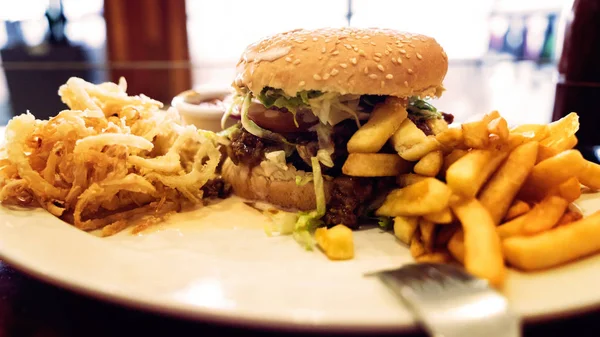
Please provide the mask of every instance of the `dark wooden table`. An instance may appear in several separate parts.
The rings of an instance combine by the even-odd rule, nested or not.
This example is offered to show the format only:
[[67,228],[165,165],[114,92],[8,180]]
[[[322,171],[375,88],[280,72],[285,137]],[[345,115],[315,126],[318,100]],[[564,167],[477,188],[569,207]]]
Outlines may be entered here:
[[[274,331],[261,331],[242,327],[222,326],[204,322],[192,322],[129,309],[83,296],[36,280],[12,268],[4,263],[0,263],[0,336],[30,336],[34,337],[85,336],[91,337],[102,336],[178,336],[182,335],[197,336],[252,336],[256,335],[267,336],[294,336],[307,335],[296,332]],[[600,309],[598,311],[554,321],[524,325],[525,337],[578,336],[576,337],[600,336]],[[425,335],[421,333],[413,333],[412,337]],[[556,291],[560,291],[559,284]]]

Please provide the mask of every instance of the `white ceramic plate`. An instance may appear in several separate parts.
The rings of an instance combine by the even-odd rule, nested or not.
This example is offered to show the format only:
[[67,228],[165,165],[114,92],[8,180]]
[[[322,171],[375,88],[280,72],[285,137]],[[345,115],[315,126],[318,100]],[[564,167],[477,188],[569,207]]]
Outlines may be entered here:
[[[408,250],[391,235],[374,228],[355,233],[356,258],[350,261],[332,262],[319,252],[306,252],[289,237],[267,237],[263,231],[264,216],[237,198],[230,198],[214,205],[174,216],[167,222],[136,236],[127,231],[107,239],[82,232],[42,211],[0,208],[0,256],[11,264],[46,281],[100,298],[144,309],[193,318],[263,326],[325,330],[370,330],[411,329],[415,323],[409,314],[377,279],[364,277],[363,273],[399,266],[412,260]],[[514,309],[526,319],[547,318],[587,309],[600,304],[600,256],[595,256],[554,270],[532,274],[510,273],[505,291]],[[600,195],[586,195],[578,202],[586,214],[600,208]]]

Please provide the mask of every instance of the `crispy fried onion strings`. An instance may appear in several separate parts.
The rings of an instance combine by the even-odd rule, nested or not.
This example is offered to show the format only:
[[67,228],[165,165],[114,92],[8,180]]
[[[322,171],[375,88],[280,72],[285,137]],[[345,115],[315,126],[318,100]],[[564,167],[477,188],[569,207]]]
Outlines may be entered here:
[[5,204],[42,207],[51,213],[86,231],[101,229],[101,235],[112,235],[128,227],[134,219],[139,220],[133,231],[138,231],[181,209],[185,204],[201,204],[203,200],[202,187],[214,177],[221,157],[215,135],[183,124],[175,109],[162,110],[162,104],[143,95],[129,97],[125,80],[121,79],[118,84],[109,82],[95,85],[78,78],[71,78],[58,89],[62,101],[69,107],[48,120],[37,120],[29,112],[15,117],[7,125],[4,145],[0,153],[0,201]]

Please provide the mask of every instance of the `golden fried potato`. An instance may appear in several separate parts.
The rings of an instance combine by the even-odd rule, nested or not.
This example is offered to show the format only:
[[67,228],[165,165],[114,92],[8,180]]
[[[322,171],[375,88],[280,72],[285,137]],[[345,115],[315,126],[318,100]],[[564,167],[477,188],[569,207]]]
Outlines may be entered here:
[[328,229],[325,227],[318,228],[315,232],[315,241],[329,259],[336,260],[343,260],[352,259],[354,256],[354,243],[352,230],[345,226],[340,224]]
[[446,172],[446,180],[448,185],[454,193],[469,197],[475,197],[483,185],[503,161],[507,157],[508,153],[503,151],[476,149],[469,152],[451,165]]
[[556,225],[566,210],[569,203],[567,200],[559,197],[550,195],[534,206],[531,211],[524,215],[523,225],[523,233],[527,235],[536,234],[550,229]]
[[417,217],[396,216],[394,219],[394,233],[397,238],[402,242],[406,244],[410,244],[413,237],[417,231],[419,221]]
[[447,253],[449,252],[442,251],[438,251],[436,252],[426,253],[415,258],[416,262],[421,263],[448,263],[452,261],[452,257]]
[[549,130],[548,125],[544,124],[523,124],[510,129],[510,134],[516,134],[521,135],[533,141],[540,141],[545,138],[549,135]]
[[445,156],[444,159],[440,174],[445,177],[448,169],[451,165],[459,159],[461,158],[468,153],[468,151],[463,149],[454,149],[454,150]]
[[395,154],[375,153],[350,153],[342,168],[343,173],[350,176],[369,177],[373,177],[396,176],[400,174],[407,173],[412,169],[412,164]]
[[466,270],[474,275],[487,280],[494,286],[499,287],[503,285],[506,273],[502,252],[500,238],[496,230],[496,226],[486,208],[476,199],[459,197],[451,203],[451,208],[461,223],[464,234],[464,241],[465,251],[464,262]]
[[563,198],[569,202],[573,202],[578,199],[581,195],[582,191],[581,190],[581,185],[576,177],[572,177],[552,189],[549,194],[551,195],[555,195],[559,196]]
[[507,212],[503,219],[504,221],[508,221],[528,212],[531,208],[529,204],[521,200],[515,200],[510,207]]
[[538,143],[534,141],[521,145],[511,152],[506,160],[498,169],[482,189],[478,198],[482,204],[490,213],[495,224],[498,225],[505,216],[514,198],[527,178],[535,163],[538,147]]
[[488,131],[490,135],[497,135],[500,142],[505,142],[507,141],[509,136],[509,132],[508,125],[505,119],[501,117],[497,117],[489,122],[487,126]]
[[464,265],[465,257],[464,234],[463,230],[459,228],[450,239],[447,244],[447,248],[451,255],[458,261]]
[[421,175],[425,176],[434,177],[440,172],[443,162],[443,156],[442,151],[438,150],[437,151],[433,151],[427,154],[420,159],[414,167],[414,172]]
[[448,129],[436,135],[436,139],[440,144],[443,148],[452,149],[457,147],[463,144],[463,132],[462,128],[448,128]]
[[577,176],[580,183],[589,188],[596,190],[600,190],[600,165],[593,163],[589,161],[585,161],[584,167]]
[[442,182],[434,178],[426,178],[421,181],[403,188],[394,190],[389,193],[381,206],[376,211],[376,216],[418,216],[442,211],[448,207],[452,191]]
[[519,193],[520,199],[538,201],[544,198],[552,188],[564,182],[573,177],[579,176],[580,172],[584,170],[586,162],[579,151],[575,150],[568,150],[562,152],[535,165]]
[[517,268],[528,271],[545,269],[563,264],[589,255],[600,251],[600,210],[589,216],[564,226],[560,226],[551,230],[532,236],[517,236],[505,239],[503,242],[503,248],[504,254],[508,263]]
[[410,161],[417,161],[425,155],[430,152],[438,149],[439,144],[434,136],[428,136],[414,124],[411,120],[406,118],[400,127],[393,135],[390,140],[390,141],[394,148],[403,159]]
[[489,144],[489,132],[486,124],[484,120],[474,122],[464,123],[461,125],[463,136],[463,141],[465,145],[470,148],[482,149],[487,147]]
[[394,133],[399,129],[401,124],[407,117],[407,113],[404,100],[390,96],[386,100],[383,104],[378,104],[373,110],[367,123],[359,128],[352,136],[347,144],[348,153],[375,153],[381,150],[381,149]]
[[451,208],[447,208],[442,211],[423,215],[423,218],[436,224],[449,224],[453,222],[454,218],[453,214],[450,209]]
[[401,174],[397,177],[396,181],[399,186],[401,187],[405,187],[409,185],[411,185],[417,182],[421,181],[428,177],[413,173],[407,173],[405,174]]
[[409,250],[411,254],[414,258],[417,258],[427,253],[427,251],[421,240],[420,235],[414,235],[411,240]]
[[431,118],[427,120],[426,119],[426,124],[429,128],[432,131],[433,135],[437,135],[445,131],[449,128],[448,124],[444,119],[440,118]]
[[419,231],[421,234],[421,238],[424,246],[427,252],[432,252],[434,244],[435,236],[435,224],[422,218],[419,221]]
[[575,135],[579,128],[579,116],[573,112],[556,121],[548,124],[548,136],[541,140],[540,144],[545,146],[558,148],[560,144],[566,141],[571,137]]

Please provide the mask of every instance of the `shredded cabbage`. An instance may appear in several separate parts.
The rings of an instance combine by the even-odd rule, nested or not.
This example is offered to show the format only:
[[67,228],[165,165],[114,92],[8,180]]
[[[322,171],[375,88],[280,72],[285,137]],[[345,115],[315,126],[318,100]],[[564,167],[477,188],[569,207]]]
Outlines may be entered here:
[[326,203],[323,177],[321,173],[321,168],[318,160],[315,156],[311,158],[311,163],[313,174],[313,181],[316,198],[316,209],[309,212],[299,212],[298,217],[293,234],[295,240],[305,247],[308,250],[312,250],[314,246],[314,239],[311,234],[322,222],[321,218],[325,215],[326,209]]
[[335,150],[335,147],[331,138],[332,130],[331,126],[319,123],[316,127],[316,130],[318,139],[319,149],[317,152],[317,158],[321,163],[327,167],[333,167],[334,165],[333,161],[331,157]]

